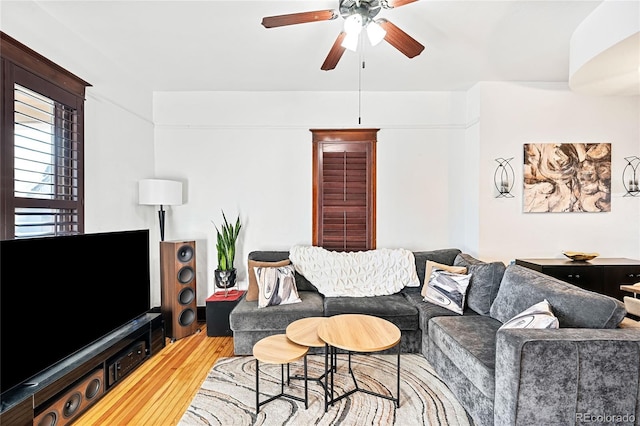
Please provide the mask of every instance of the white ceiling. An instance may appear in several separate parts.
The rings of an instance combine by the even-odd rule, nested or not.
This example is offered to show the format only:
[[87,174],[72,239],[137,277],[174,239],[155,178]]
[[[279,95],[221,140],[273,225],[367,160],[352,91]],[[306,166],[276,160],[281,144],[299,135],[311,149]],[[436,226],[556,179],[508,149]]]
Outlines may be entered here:
[[[343,19],[266,29],[260,24],[263,16],[336,8],[339,0],[323,1],[243,1],[98,1],[94,0],[54,1],[43,0],[35,2],[44,12],[81,38],[105,60],[105,69],[116,64],[129,73],[141,76],[151,90],[166,91],[182,90],[277,91],[358,90],[412,91],[465,90],[478,81],[565,82],[569,79],[569,45],[572,32],[601,1],[573,0],[564,1],[546,0],[529,1],[519,0],[491,1],[421,0],[399,8],[381,11],[378,16],[388,19],[423,44],[426,50],[411,60],[385,42],[372,48],[365,40],[363,54],[346,51],[335,70],[323,72],[320,67],[342,27]],[[365,70],[359,68],[360,58],[364,59]]]

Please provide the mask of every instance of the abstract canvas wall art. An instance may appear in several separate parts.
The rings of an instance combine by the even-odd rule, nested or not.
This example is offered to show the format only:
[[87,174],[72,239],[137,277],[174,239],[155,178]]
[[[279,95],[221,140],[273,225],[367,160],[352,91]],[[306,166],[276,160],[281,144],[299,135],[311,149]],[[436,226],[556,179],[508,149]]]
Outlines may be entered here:
[[611,143],[531,143],[524,144],[523,193],[523,212],[611,212]]

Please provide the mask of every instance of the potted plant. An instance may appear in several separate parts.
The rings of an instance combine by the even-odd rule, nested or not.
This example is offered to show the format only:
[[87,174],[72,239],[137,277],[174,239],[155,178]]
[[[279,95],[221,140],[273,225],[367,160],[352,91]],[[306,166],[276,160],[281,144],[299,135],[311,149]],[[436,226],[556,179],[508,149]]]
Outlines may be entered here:
[[224,288],[226,294],[228,287],[233,287],[236,283],[236,270],[234,266],[236,243],[241,227],[239,215],[234,225],[228,222],[222,210],[223,222],[220,229],[214,224],[217,234],[217,241],[216,245],[218,265],[214,275],[215,279],[215,283],[218,288]]

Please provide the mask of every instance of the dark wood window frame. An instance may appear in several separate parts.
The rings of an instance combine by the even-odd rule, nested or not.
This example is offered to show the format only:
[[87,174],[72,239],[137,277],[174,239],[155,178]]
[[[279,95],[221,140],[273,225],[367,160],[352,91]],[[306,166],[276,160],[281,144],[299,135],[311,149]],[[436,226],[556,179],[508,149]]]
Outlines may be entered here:
[[[84,110],[85,90],[90,84],[51,61],[4,33],[0,31],[0,67],[2,90],[0,121],[0,239],[15,239],[15,216],[16,208],[34,209],[50,209],[74,212],[73,233],[84,233]],[[15,197],[14,180],[15,91],[16,84],[56,102],[56,114],[59,106],[63,106],[68,111],[73,111],[73,141],[76,151],[73,160],[78,164],[75,168],[74,198],[54,196],[50,199]],[[62,178],[69,177],[55,175]]]
[[[378,129],[311,129],[313,146],[313,207],[312,244],[332,250],[345,251],[355,251],[376,249],[376,146]],[[344,191],[344,195],[336,194],[336,191]],[[342,189],[335,188],[342,185]]]

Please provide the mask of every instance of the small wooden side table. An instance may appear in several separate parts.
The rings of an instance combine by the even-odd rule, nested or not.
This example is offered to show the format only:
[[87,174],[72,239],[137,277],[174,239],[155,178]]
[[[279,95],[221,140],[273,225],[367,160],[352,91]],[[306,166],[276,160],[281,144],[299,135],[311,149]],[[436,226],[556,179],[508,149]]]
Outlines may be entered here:
[[[308,347],[299,345],[291,341],[283,333],[266,337],[257,342],[253,348],[253,355],[256,360],[256,414],[258,413],[261,406],[281,397],[285,397],[306,403],[304,409],[308,409],[308,394],[307,369],[307,359]],[[269,398],[261,402],[259,395],[259,362],[281,365],[281,386],[280,393]],[[284,392],[284,365],[287,364],[287,385],[291,384],[289,381],[290,375],[289,364],[302,358],[304,359],[304,399],[298,396],[288,394]]]
[[239,302],[246,291],[242,290],[229,290],[226,297],[223,291],[217,292],[206,299],[206,314],[207,336],[211,337],[220,336],[232,336],[234,332],[230,329],[229,318],[229,314]]
[[[319,325],[326,321],[328,317],[307,317],[295,321],[287,326],[286,331],[287,338],[293,342],[311,348],[326,348],[326,344],[323,340],[319,338],[317,330]],[[324,373],[318,377],[307,377],[307,380],[312,380],[317,382],[323,387],[325,387],[323,380],[326,374]],[[335,358],[331,361],[335,372],[335,365],[337,364],[337,360]],[[304,377],[298,376],[291,376],[295,379],[301,379]]]
[[[317,334],[327,345],[325,352],[325,386],[328,396],[325,400],[325,413],[328,409],[328,404],[332,405],[337,401],[358,391],[393,401],[398,409],[400,405],[400,350],[401,332],[399,328],[387,320],[374,316],[358,314],[342,314],[329,317],[318,325]],[[377,352],[392,348],[397,346],[397,367],[396,376],[397,396],[383,394],[360,388],[352,369],[351,362],[351,352]],[[339,396],[334,397],[333,373],[335,365],[333,361],[336,357],[336,348],[348,351],[348,370],[353,380],[355,388]],[[328,358],[331,358],[332,365],[328,365]],[[331,375],[331,384],[327,381]],[[331,352],[331,357],[327,355]]]
[[317,329],[319,324],[320,324],[328,318],[325,317],[309,317],[294,321],[286,327],[286,336],[292,341],[300,345],[311,347],[325,347],[325,342],[318,337]]

